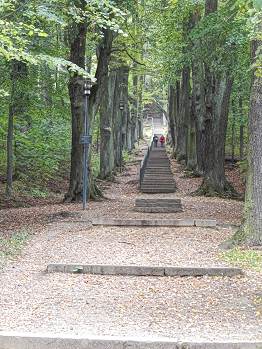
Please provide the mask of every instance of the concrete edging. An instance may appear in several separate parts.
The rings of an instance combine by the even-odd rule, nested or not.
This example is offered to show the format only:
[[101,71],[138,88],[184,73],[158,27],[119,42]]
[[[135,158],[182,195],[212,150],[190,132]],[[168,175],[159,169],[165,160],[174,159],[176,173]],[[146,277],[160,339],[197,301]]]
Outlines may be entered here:
[[167,266],[169,267],[161,266],[135,266],[137,265],[129,266],[107,265],[96,265],[74,264],[63,264],[56,263],[47,265],[46,273],[68,273],[83,274],[104,275],[137,276],[167,276],[171,277],[182,276],[194,277],[203,276],[225,276],[230,277],[244,274],[241,268],[227,267],[179,267]]
[[6,332],[0,332],[0,349],[82,349],[146,349],[262,349],[262,341],[252,342],[248,341],[244,342],[237,341],[201,342],[186,342],[178,341],[175,339],[155,338],[125,337],[89,336],[87,337],[68,335],[34,334],[30,333]]
[[171,226],[176,227],[190,226],[203,227],[216,227],[217,223],[216,220],[206,219],[193,219],[189,218],[183,219],[117,219],[105,217],[99,217],[101,218],[96,218],[91,221],[94,226],[101,226],[99,225],[110,226],[154,226],[158,227],[160,226],[167,227]]

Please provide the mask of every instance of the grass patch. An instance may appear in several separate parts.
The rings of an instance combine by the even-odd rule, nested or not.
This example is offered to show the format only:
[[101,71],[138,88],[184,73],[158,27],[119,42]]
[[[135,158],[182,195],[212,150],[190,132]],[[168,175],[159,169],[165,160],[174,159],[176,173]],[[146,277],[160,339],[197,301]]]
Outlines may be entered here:
[[6,238],[2,237],[0,237],[0,266],[8,259],[13,257],[19,254],[25,243],[29,238],[30,236],[29,232],[23,230],[14,234],[10,237]]
[[222,258],[226,261],[237,266],[255,270],[260,271],[262,271],[262,252],[260,251],[248,250],[244,250],[239,248],[235,248],[233,249],[222,253]]
[[135,161],[135,151],[138,149],[135,149],[130,152],[126,150],[123,151],[123,161],[126,165],[127,164],[131,162]]

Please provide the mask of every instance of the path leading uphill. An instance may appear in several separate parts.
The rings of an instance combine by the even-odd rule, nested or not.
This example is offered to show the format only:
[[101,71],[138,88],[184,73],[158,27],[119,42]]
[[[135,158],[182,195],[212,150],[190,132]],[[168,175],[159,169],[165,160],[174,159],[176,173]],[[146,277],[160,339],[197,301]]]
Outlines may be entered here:
[[[101,202],[90,203],[86,212],[81,212],[80,205],[75,207],[74,212],[61,215],[67,206],[62,206],[49,218],[53,220],[40,232],[36,233],[25,247],[20,257],[6,263],[0,275],[0,349],[18,349],[103,348],[117,349],[132,348],[163,348],[236,348],[260,348],[262,340],[261,297],[262,282],[260,272],[244,269],[244,274],[231,277],[212,276],[196,277],[140,276],[96,275],[82,274],[81,265],[92,265],[182,267],[202,268],[231,266],[221,259],[219,245],[234,233],[226,224],[239,223],[242,204],[231,200],[193,198],[184,194],[179,187],[176,193],[160,194],[150,194],[140,193],[138,189],[138,162],[129,166],[121,176],[105,190],[108,200]],[[91,221],[100,217],[114,219],[132,218],[141,219],[214,218],[225,225],[212,228],[191,226],[187,227],[142,227],[92,226]],[[164,199],[167,195],[172,198],[181,200],[184,211],[147,213],[135,210],[135,200],[141,198],[153,199],[160,198]],[[6,331],[26,332],[30,334],[39,333],[48,338],[46,346],[40,339],[31,339],[23,346],[17,346],[17,339],[13,339]],[[74,264],[73,273],[46,273],[46,267],[52,263]],[[79,337],[91,338],[107,336],[125,337],[122,341],[110,341],[105,344],[102,340],[83,345]],[[181,345],[186,342],[208,343],[204,346]],[[65,342],[53,340],[50,336],[63,337]],[[70,337],[79,342],[68,342]],[[25,214],[25,209],[21,209],[19,214]],[[221,343],[215,347],[211,342]],[[127,342],[132,337],[136,342]],[[176,346],[169,341],[181,344]]]

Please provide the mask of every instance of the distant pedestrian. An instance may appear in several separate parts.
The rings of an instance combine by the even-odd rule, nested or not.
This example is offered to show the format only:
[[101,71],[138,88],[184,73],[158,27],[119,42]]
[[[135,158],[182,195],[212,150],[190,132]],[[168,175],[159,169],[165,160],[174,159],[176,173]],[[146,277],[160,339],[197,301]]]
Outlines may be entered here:
[[154,146],[157,147],[158,145],[158,140],[159,140],[157,135],[154,135],[153,140]]
[[165,142],[165,138],[164,135],[161,135],[160,139],[161,147],[163,147]]

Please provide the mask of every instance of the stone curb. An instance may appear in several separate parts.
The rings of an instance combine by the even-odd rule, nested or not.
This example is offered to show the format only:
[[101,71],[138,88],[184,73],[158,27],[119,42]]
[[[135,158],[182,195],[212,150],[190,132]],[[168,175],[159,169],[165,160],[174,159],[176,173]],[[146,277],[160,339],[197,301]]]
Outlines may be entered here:
[[166,226],[179,226],[179,227],[183,226],[188,227],[186,226],[207,227],[216,227],[216,220],[202,219],[151,219],[153,220],[147,219],[118,219],[106,218],[100,217],[102,218],[97,218],[92,220],[92,225],[119,226],[157,226],[157,227],[161,226],[165,227]]
[[208,268],[202,267],[176,267],[170,266],[166,267],[150,266],[129,266],[107,265],[96,265],[74,264],[61,264],[49,264],[46,269],[47,273],[55,273],[59,272],[64,273],[87,274],[100,275],[110,275],[133,276],[168,276],[172,277],[181,276],[193,277],[204,276],[225,276],[230,277],[238,275],[244,275],[243,271],[239,268],[229,267],[212,267]]
[[0,349],[80,349],[158,349],[262,349],[262,342],[249,342],[224,341],[216,342],[184,342],[173,339],[145,338],[105,337],[97,337],[93,336],[87,337],[67,335],[62,336],[46,334],[35,334],[11,332],[0,332]]

